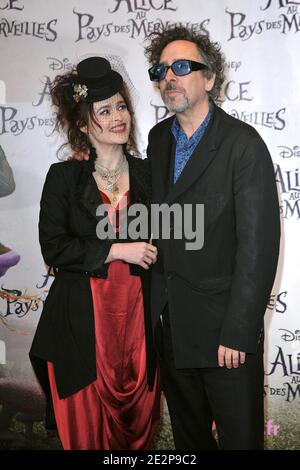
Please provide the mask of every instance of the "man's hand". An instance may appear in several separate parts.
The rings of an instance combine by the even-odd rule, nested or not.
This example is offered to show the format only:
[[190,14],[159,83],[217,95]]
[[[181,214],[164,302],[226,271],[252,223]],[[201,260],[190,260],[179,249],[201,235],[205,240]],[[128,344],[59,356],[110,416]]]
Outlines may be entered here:
[[225,364],[227,368],[231,369],[232,367],[234,368],[238,368],[239,364],[244,364],[246,359],[246,353],[231,349],[224,346],[220,345],[218,351],[218,362],[220,367],[223,367]]
[[82,152],[77,152],[72,154],[68,159],[71,160],[76,160],[80,161],[85,160],[89,160],[89,154],[87,152],[81,151]]

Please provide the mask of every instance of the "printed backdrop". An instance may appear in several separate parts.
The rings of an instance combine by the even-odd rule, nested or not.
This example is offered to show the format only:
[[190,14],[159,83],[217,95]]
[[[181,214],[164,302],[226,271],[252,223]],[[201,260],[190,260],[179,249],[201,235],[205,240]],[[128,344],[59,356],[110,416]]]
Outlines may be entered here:
[[[268,448],[300,448],[300,413],[299,409],[300,387],[300,337],[299,308],[300,254],[299,247],[300,225],[300,179],[299,172],[300,150],[299,134],[300,76],[299,62],[300,38],[300,1],[278,0],[70,0],[0,0],[0,143],[12,171],[16,187],[11,194],[0,199],[0,244],[10,249],[14,266],[6,264],[7,256],[0,255],[0,407],[15,396],[15,411],[19,410],[17,390],[30,385],[34,378],[28,358],[28,352],[36,325],[51,282],[40,254],[37,226],[40,196],[44,179],[49,165],[56,161],[56,153],[60,140],[56,135],[51,135],[54,121],[48,98],[50,85],[55,75],[70,69],[74,63],[89,55],[110,54],[118,64],[125,64],[135,90],[136,114],[140,130],[139,145],[141,154],[145,155],[148,130],[167,115],[159,94],[148,78],[146,61],[143,51],[145,37],[153,31],[161,30],[171,24],[187,25],[221,43],[226,56],[226,80],[223,92],[222,108],[230,114],[254,126],[266,142],[272,155],[281,203],[282,237],[280,264],[266,314],[265,395],[267,413],[265,431]],[[3,392],[4,385],[12,388],[14,392]]]

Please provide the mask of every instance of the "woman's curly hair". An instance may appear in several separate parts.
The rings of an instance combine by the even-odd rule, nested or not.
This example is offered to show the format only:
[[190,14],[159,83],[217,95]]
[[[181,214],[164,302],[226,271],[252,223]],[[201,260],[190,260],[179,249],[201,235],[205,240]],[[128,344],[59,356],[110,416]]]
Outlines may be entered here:
[[[86,152],[89,147],[88,135],[80,129],[88,125],[90,119],[98,125],[94,112],[93,103],[88,103],[84,101],[75,101],[73,97],[73,86],[77,78],[77,74],[74,70],[63,75],[56,76],[52,84],[50,92],[50,96],[55,109],[55,113],[56,117],[54,131],[61,131],[66,134],[68,143],[74,152]],[[137,150],[135,133],[136,129],[133,108],[129,93],[124,81],[122,87],[119,92],[123,98],[126,104],[131,117],[131,128],[128,141],[126,145],[127,150],[136,152]],[[64,144],[63,147],[68,144]]]
[[205,63],[209,68],[209,70],[203,72],[208,79],[212,77],[212,73],[216,75],[214,85],[212,89],[208,94],[213,100],[217,100],[220,95],[222,85],[224,81],[224,77],[225,59],[218,42],[213,42],[205,35],[193,31],[186,27],[180,26],[171,26],[171,27],[161,32],[153,32],[145,39],[151,42],[145,48],[145,54],[148,60],[151,65],[158,64],[163,50],[171,42],[178,40],[186,40],[195,43]]

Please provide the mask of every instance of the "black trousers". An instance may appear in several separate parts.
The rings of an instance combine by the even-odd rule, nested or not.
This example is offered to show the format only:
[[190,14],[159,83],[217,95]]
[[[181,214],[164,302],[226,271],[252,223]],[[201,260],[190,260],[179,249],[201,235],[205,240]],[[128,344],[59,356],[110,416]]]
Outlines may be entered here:
[[[264,443],[264,419],[263,400],[264,380],[263,357],[263,344],[260,345],[260,351],[256,354],[247,354],[245,365],[241,365],[236,369],[230,369],[218,367],[191,369],[175,369],[171,333],[168,311],[167,307],[163,314],[163,324],[159,322],[156,329],[156,340],[161,373],[162,387],[168,404],[176,450],[194,449],[203,450],[213,450],[217,449],[228,450],[246,450],[263,449]],[[214,437],[212,431],[213,420],[217,426],[218,443]]]

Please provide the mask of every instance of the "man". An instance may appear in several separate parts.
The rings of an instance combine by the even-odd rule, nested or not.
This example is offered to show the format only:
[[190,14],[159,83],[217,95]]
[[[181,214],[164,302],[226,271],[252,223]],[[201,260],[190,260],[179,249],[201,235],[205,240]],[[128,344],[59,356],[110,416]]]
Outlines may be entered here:
[[[1,146],[0,147],[0,197],[5,197],[13,193],[15,189],[15,185],[14,176],[11,168],[6,158],[6,156]],[[6,273],[8,269],[16,265],[20,260],[20,256],[9,248],[4,245],[0,242],[0,277],[3,277]]]
[[[264,433],[263,398],[263,317],[275,276],[279,250],[280,228],[279,208],[272,161],[266,146],[254,128],[228,115],[214,104],[214,100],[218,98],[223,80],[224,60],[218,45],[206,37],[182,27],[176,27],[151,35],[146,54],[152,66],[149,71],[150,79],[156,81],[165,105],[176,115],[159,123],[150,131],[148,150],[152,173],[153,203],[162,204],[204,204],[204,247],[198,250],[186,250],[186,239],[158,239],[158,261],[153,266],[152,299],[152,319],[157,338],[162,382],[170,414],[176,449],[262,449]],[[218,446],[211,431],[213,420],[217,427]]]

